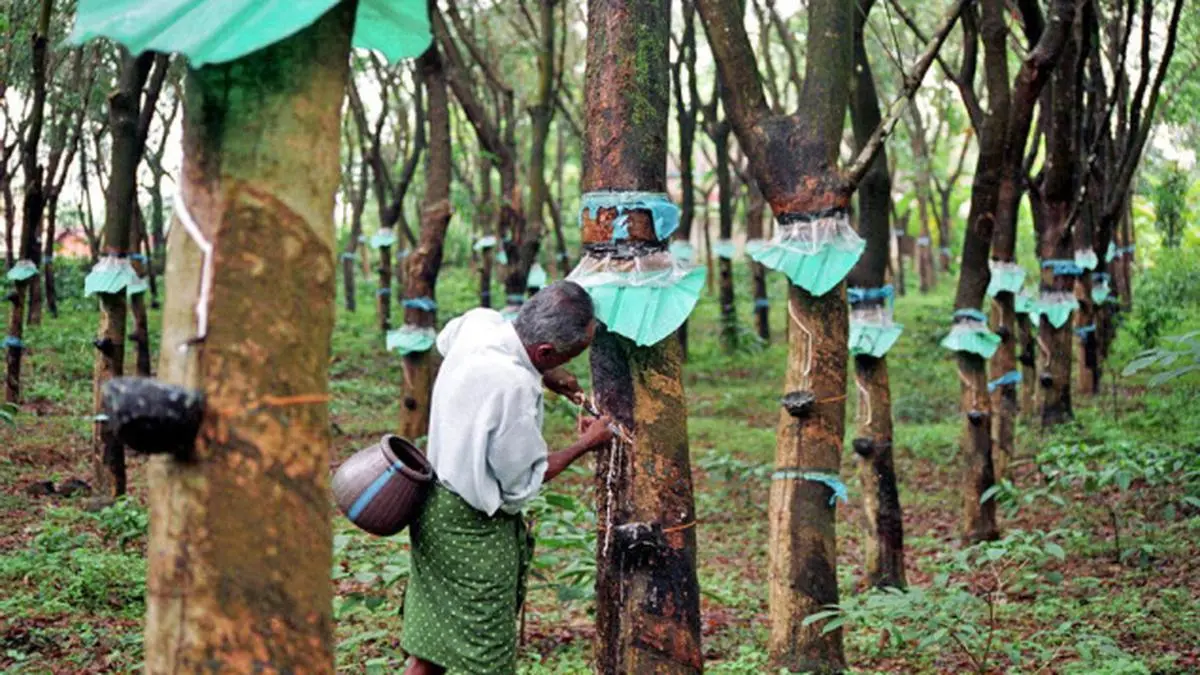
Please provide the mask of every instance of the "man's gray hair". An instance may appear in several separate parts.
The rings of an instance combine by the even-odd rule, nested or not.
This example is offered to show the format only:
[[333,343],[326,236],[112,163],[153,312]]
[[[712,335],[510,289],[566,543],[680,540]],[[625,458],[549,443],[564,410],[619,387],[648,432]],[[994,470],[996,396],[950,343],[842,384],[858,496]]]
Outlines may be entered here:
[[593,302],[587,292],[576,283],[564,280],[553,283],[538,292],[523,304],[514,323],[514,327],[522,343],[528,346],[546,343],[551,345],[557,353],[568,353],[588,340],[588,327],[594,316]]

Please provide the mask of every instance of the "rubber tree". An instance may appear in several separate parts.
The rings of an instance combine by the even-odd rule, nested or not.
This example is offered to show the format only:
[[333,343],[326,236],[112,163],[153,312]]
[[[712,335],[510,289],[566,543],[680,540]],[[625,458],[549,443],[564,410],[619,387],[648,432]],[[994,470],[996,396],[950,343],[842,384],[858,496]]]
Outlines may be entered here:
[[[682,35],[677,51],[677,58],[672,64],[672,76],[676,117],[679,137],[680,205],[680,217],[679,226],[672,236],[674,241],[684,244],[691,250],[691,240],[696,209],[696,192],[694,162],[694,151],[697,125],[701,107],[696,74],[696,47],[695,4],[690,0],[681,0],[682,10]],[[678,333],[685,362],[688,352],[688,324],[685,320]],[[691,255],[695,257],[694,249]]]
[[932,203],[932,197],[930,189],[931,175],[931,152],[926,138],[927,130],[918,106],[914,103],[909,107],[910,129],[910,139],[914,160],[914,190],[917,202],[918,234],[916,245],[919,291],[923,294],[928,293],[936,284],[936,269],[933,256],[932,232],[930,226],[930,210]]
[[[416,247],[406,259],[405,326],[433,331],[436,327],[436,304],[422,304],[421,299],[435,301],[437,276],[442,262],[444,240],[452,213],[450,201],[451,163],[450,118],[446,81],[437,47],[432,47],[418,60],[418,70],[428,96],[428,148],[425,175],[425,192],[422,206],[420,238]],[[400,436],[416,440],[428,433],[431,397],[436,371],[437,351],[431,348],[425,351],[408,353],[403,356],[405,387],[400,423]]]
[[[979,150],[964,241],[960,277],[954,303],[955,311],[979,311],[991,276],[988,268],[989,252],[996,241],[993,258],[1001,262],[1011,262],[1013,257],[1020,174],[1036,102],[1062,50],[1075,11],[1074,0],[1053,0],[1048,23],[1033,47],[1026,53],[1014,82],[1009,84],[1006,14],[1002,1],[981,0],[978,34],[983,44],[987,107],[978,126]],[[994,501],[981,499],[995,482],[992,435],[993,409],[984,357],[961,350],[957,354],[964,422],[961,445],[966,464],[963,480],[964,538],[971,543],[999,537]],[[1013,315],[1011,294],[1000,294],[1002,304],[1009,297],[998,328],[1002,339],[997,355],[1005,350],[1004,372],[1015,368],[1015,324],[1004,321]],[[996,388],[1000,396],[1016,396],[1005,385]]]
[[[40,258],[37,235],[45,204],[45,197],[42,190],[45,167],[40,161],[39,150],[44,121],[47,92],[48,35],[54,0],[41,0],[36,29],[32,37],[32,56],[31,101],[25,135],[21,142],[20,159],[24,182],[19,260],[35,266]],[[21,363],[25,347],[23,343],[26,300],[37,280],[36,276],[14,281],[14,289],[8,296],[11,306],[6,343],[6,402],[20,403]]]
[[[1073,197],[1078,192],[1081,175],[1080,151],[1078,138],[1082,95],[1079,79],[1079,58],[1080,42],[1077,31],[1070,31],[1061,60],[1053,70],[1046,127],[1047,161],[1031,196],[1038,232],[1038,254],[1042,264],[1040,287],[1042,293],[1062,294],[1074,298],[1078,269],[1063,271],[1056,261],[1068,261],[1074,266],[1075,237],[1072,210]],[[1042,360],[1039,365],[1042,425],[1051,426],[1070,420],[1073,416],[1072,401],[1072,360],[1074,328],[1070,320],[1056,327],[1044,313],[1040,320],[1038,338]]]
[[[127,265],[133,239],[136,202],[136,176],[141,153],[138,143],[139,104],[142,91],[155,57],[151,51],[135,57],[124,46],[118,46],[119,68],[117,88],[109,98],[109,126],[112,134],[111,165],[106,195],[106,214],[104,227],[102,264],[114,263]],[[125,344],[128,319],[127,288],[123,285],[97,293],[100,309],[99,324],[95,347],[93,386],[93,400],[96,420],[93,424],[92,444],[94,487],[98,498],[104,500],[117,498],[126,493],[125,450],[103,415],[103,387],[111,379],[122,376],[124,370]]]
[[[829,495],[838,475],[844,433],[848,316],[844,281],[821,297],[796,286],[791,286],[788,312],[794,325],[789,331],[789,361],[777,434],[776,467],[770,492],[770,601],[771,627],[768,645],[771,667],[800,671],[832,672],[846,669],[840,629],[826,630],[820,623],[804,625],[804,618],[837,601],[835,514]],[[838,153],[853,72],[853,6],[839,0],[822,0],[809,4],[808,52],[800,98],[804,106],[792,114],[773,113],[767,104],[738,0],[699,0],[697,4],[722,81],[726,82],[724,102],[735,133],[776,221],[784,224],[819,217],[847,217],[851,197],[900,115],[895,103],[845,172],[838,169]],[[914,92],[965,4],[958,2],[906,79],[901,103]]]
[[[853,443],[864,500],[863,509],[867,532],[864,539],[866,580],[874,587],[906,587],[903,539],[903,522],[893,455],[893,425],[886,355],[877,358],[868,354],[854,356],[858,400],[857,431]],[[848,284],[854,288],[873,289],[884,287],[889,251],[891,200],[891,182],[887,167],[886,150],[880,150],[863,177],[858,190],[858,229],[866,244],[865,252],[847,277]],[[877,93],[865,45],[864,27],[875,0],[858,0],[854,21],[854,79],[850,110],[856,148],[862,149],[882,120]],[[877,294],[850,305],[852,309],[871,309],[885,305],[889,299]]]
[[[512,241],[512,233],[521,230],[524,216],[517,179],[514,107],[514,92],[500,77],[493,62],[470,37],[470,33],[454,2],[446,2],[446,13],[474,63],[483,71],[488,88],[496,100],[495,113],[490,112],[484,102],[484,97],[471,80],[468,66],[441,12],[431,13],[431,23],[444,59],[446,77],[451,90],[475,132],[481,149],[491,158],[499,175],[499,208],[496,213],[494,231],[510,262],[517,258],[519,251],[518,243]],[[493,248],[483,249],[483,263],[480,268],[481,305],[483,291],[487,289],[489,305],[494,255]],[[523,303],[525,289],[523,284],[508,296],[506,306]],[[485,225],[484,234],[488,235],[490,225]]]
[[350,219],[350,230],[341,259],[343,286],[343,300],[345,308],[351,312],[356,311],[356,268],[355,263],[358,259],[363,229],[363,215],[370,183],[370,166],[361,153],[356,158],[354,150],[356,146],[361,148],[363,139],[360,134],[357,144],[352,140],[349,125],[344,125],[344,147],[347,154],[347,166],[343,175],[343,191],[349,203]]
[[[669,337],[652,346],[639,346],[631,340],[600,325],[589,352],[596,403],[631,433],[631,442],[617,441],[597,457],[598,516],[602,529],[597,549],[597,673],[701,673],[700,594],[696,570],[696,535],[680,343]],[[668,57],[670,17],[668,0],[593,0],[588,3],[584,149],[582,192],[609,191],[665,192],[666,185],[667,130],[670,92]],[[616,209],[602,207],[595,215],[584,209],[582,241],[588,256],[611,244]],[[629,253],[635,256],[662,249],[649,211],[628,211]]]
[[731,126],[727,114],[722,115],[721,104],[722,85],[719,73],[714,82],[714,89],[711,99],[702,109],[704,131],[713,145],[718,202],[718,235],[717,276],[721,323],[720,335],[723,348],[728,354],[737,348],[738,332],[733,275],[733,253],[725,248],[732,247],[733,224],[734,188],[731,166],[730,147]]
[[[398,228],[411,247],[418,242],[407,221],[403,206],[426,144],[425,121],[425,110],[421,82],[415,82],[413,101],[415,120],[412,127],[408,127],[408,118],[405,111],[401,111],[402,124],[413,131],[407,155],[398,177],[394,178],[389,164],[385,159],[383,131],[389,119],[394,76],[372,53],[370,62],[373,72],[381,87],[381,108],[373,123],[369,121],[356,84],[352,81],[348,89],[350,108],[357,125],[363,159],[371,168],[373,189],[379,213],[380,230],[393,232]],[[376,310],[381,335],[385,335],[391,327],[391,312],[394,250],[390,243],[382,243],[379,247],[378,287],[376,293]]]
[[[59,92],[53,108],[57,109],[50,137],[49,154],[43,190],[45,202],[42,266],[45,305],[53,318],[58,316],[57,294],[53,263],[57,231],[58,202],[79,148],[95,73],[98,54],[93,51],[86,56],[83,49],[75,49],[71,52],[69,81]],[[37,324],[39,320],[40,308],[30,306],[30,323]]]
[[556,86],[554,49],[555,41],[554,11],[558,0],[538,0],[537,62],[535,96],[528,109],[530,120],[530,140],[527,178],[529,185],[526,215],[512,237],[517,244],[517,258],[511,258],[505,281],[506,295],[515,297],[526,292],[528,275],[533,264],[537,262],[545,227],[544,213],[549,205],[550,195],[546,163],[548,138],[555,111]]
[[328,497],[329,454],[328,373],[336,287],[334,199],[339,179],[339,114],[348,78],[349,48],[355,3],[339,3],[319,20],[284,40],[233,61],[191,70],[187,73],[180,200],[169,236],[160,378],[204,397],[204,412],[195,439],[171,457],[155,456],[148,464],[150,519],[145,640],[147,673],[218,671],[333,672],[332,535]]

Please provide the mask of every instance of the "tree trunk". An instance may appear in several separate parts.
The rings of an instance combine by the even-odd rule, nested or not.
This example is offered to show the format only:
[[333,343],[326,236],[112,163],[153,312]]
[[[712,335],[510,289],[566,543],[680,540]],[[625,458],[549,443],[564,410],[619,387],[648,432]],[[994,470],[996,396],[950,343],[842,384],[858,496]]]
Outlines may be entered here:
[[[482,227],[482,236],[495,238],[494,218],[495,210],[492,181],[492,160],[485,154],[481,154],[479,158],[480,184],[479,199],[476,209],[477,217]],[[491,290],[496,246],[486,246],[480,251],[479,286],[479,307],[492,308]]]
[[[28,317],[27,321],[30,326],[37,326],[41,324],[43,298],[43,275],[39,274],[39,276],[34,278],[28,288],[29,292]],[[40,250],[40,242],[35,239],[35,247],[39,248],[39,252],[34,261],[36,265],[42,266],[42,261]],[[43,211],[43,218],[46,216]]]
[[46,213],[45,241],[42,259],[45,299],[46,306],[52,317],[57,318],[58,314],[57,292],[54,271],[54,246],[57,234],[56,229],[58,193],[52,193],[48,199]]
[[918,207],[918,236],[916,249],[919,281],[919,291],[923,294],[927,293],[936,285],[936,270],[934,263],[932,244],[932,234],[929,222],[932,197],[930,191],[930,158],[926,138],[926,130],[917,105],[914,103],[909,105],[910,118],[912,122],[911,140],[915,163],[915,190]]
[[[512,296],[524,293],[527,289],[528,272],[537,261],[545,226],[545,208],[549,198],[549,189],[546,177],[546,147],[555,108],[554,78],[555,74],[554,59],[555,30],[554,9],[557,0],[539,0],[538,20],[540,25],[538,35],[536,98],[529,109],[531,124],[530,158],[527,175],[529,183],[528,200],[525,217],[513,231],[513,240],[519,255],[516,259],[510,257],[505,291]],[[513,201],[519,199],[518,195],[512,195]]]
[[[821,623],[804,625],[804,618],[838,601],[836,569],[835,510],[830,502],[831,486],[840,486],[838,475],[844,432],[848,326],[845,286],[841,284],[819,298],[794,285],[790,291],[789,360],[784,390],[787,406],[780,414],[777,436],[776,463],[770,494],[770,612],[772,622],[768,646],[771,667],[797,671],[840,672],[846,668],[840,629],[826,631]],[[746,34],[739,0],[701,0],[697,2],[725,89],[725,109],[756,178],[778,223],[785,224],[823,214],[847,221],[851,189],[835,169],[853,70],[852,4],[835,0],[818,0],[809,4],[808,54],[800,110],[792,115],[772,115],[765,99],[752,48]]]
[[[903,520],[893,456],[893,426],[886,356],[878,358],[868,355],[859,355],[854,358],[858,404],[856,437],[853,443],[862,487],[865,527],[865,578],[871,586],[904,588],[906,584],[903,539]],[[859,186],[859,232],[867,244],[863,255],[847,277],[851,287],[870,289],[882,287],[885,281],[890,233],[891,183],[887,168],[886,150],[881,150]],[[878,98],[864,40],[864,26],[875,0],[858,0],[854,23],[854,90],[849,104],[856,148],[862,149],[881,120]],[[851,310],[884,311],[887,300],[882,297],[851,304]]]
[[[601,541],[597,547],[597,628],[596,673],[699,673],[702,669],[699,586],[696,571],[696,534],[679,340],[668,338],[646,348],[600,326],[591,348],[592,380],[598,405],[632,434],[632,444],[619,439],[598,454],[596,480]],[[668,52],[670,12],[666,1],[591,1],[588,6],[585,143],[582,191],[621,190],[665,191],[669,95]],[[611,226],[616,209],[600,209],[595,218],[585,210],[583,236],[585,255],[611,244]],[[656,242],[652,219],[646,210],[628,213],[631,255],[643,254],[646,243]]]
[[[697,122],[700,106],[696,70],[696,47],[695,4],[690,0],[681,0],[683,16],[682,36],[676,61],[673,67],[673,80],[680,152],[680,225],[672,237],[690,247],[696,210],[694,164],[693,158]],[[678,331],[683,359],[686,363],[688,353],[688,322],[684,321]],[[697,263],[696,253],[693,249],[691,263]],[[686,74],[688,84],[686,90],[682,81]]]
[[[435,299],[437,276],[442,262],[444,238],[451,218],[450,185],[452,171],[448,96],[441,58],[436,47],[432,47],[418,60],[418,67],[427,92],[429,133],[424,196],[419,244],[407,257],[406,300],[421,298]],[[428,434],[432,390],[436,372],[437,349],[403,355],[405,395],[401,412],[400,436],[415,440]],[[417,328],[436,329],[436,311],[413,306],[405,306],[405,324]]]
[[1021,348],[1019,359],[1022,375],[1022,386],[1019,387],[1020,397],[1019,411],[1023,419],[1032,420],[1036,409],[1037,375],[1037,339],[1033,329],[1033,324],[1028,314],[1019,314],[1017,318]]
[[[150,333],[145,299],[146,291],[128,294],[129,307],[132,317],[133,329],[129,339],[135,344],[136,364],[136,374],[141,377],[151,377],[151,352]],[[133,233],[134,251],[139,249],[138,243],[144,238],[145,224],[140,207],[136,203],[136,196],[132,216],[134,223]],[[150,264],[146,256],[139,256],[132,264],[139,278],[147,275]]]
[[[37,245],[37,234],[43,212],[45,196],[42,191],[44,167],[39,163],[39,144],[43,126],[47,89],[48,36],[54,0],[42,0],[36,32],[32,37],[32,100],[28,125],[21,149],[21,160],[24,182],[20,259],[36,264],[41,255]],[[37,276],[14,282],[15,299],[11,294],[12,308],[7,336],[6,400],[11,403],[20,403],[20,375],[23,346],[25,303],[26,295],[32,295],[32,287],[38,284]]]
[[[757,261],[749,260],[752,280],[752,294],[758,336],[765,343],[769,343],[770,338],[769,315],[766,275],[766,267]],[[747,222],[746,233],[748,241],[764,239],[763,221],[767,204],[754,180],[747,187],[749,194],[747,210]]]
[[[1074,264],[1075,237],[1070,217],[1079,185],[1080,152],[1079,131],[1079,110],[1083,106],[1078,79],[1081,69],[1077,61],[1080,50],[1079,36],[1067,23],[1068,32],[1061,58],[1053,69],[1048,99],[1047,167],[1037,188],[1039,194],[1032,197],[1039,236],[1038,254],[1043,263],[1040,288],[1042,293],[1075,297],[1078,270],[1064,273],[1053,260]],[[1073,418],[1071,401],[1073,336],[1073,326],[1070,320],[1056,329],[1043,314],[1038,339],[1043,360],[1039,368],[1042,401],[1041,418],[1043,426],[1053,426]]]
[[[136,58],[123,47],[119,47],[120,67],[117,90],[109,96],[109,126],[112,134],[110,175],[107,188],[103,264],[128,265],[136,203],[136,174],[140,156],[137,140],[140,95],[154,56],[150,51]],[[122,286],[114,292],[99,292],[100,315],[95,354],[93,388],[95,413],[99,416],[103,410],[102,389],[109,380],[123,375],[128,308],[126,288]],[[92,444],[95,492],[99,500],[108,501],[126,493],[125,451],[110,425],[98,418],[94,424]]]
[[377,269],[379,280],[378,287],[376,291],[376,308],[377,320],[381,336],[385,336],[391,328],[391,315],[392,273],[393,258],[392,246],[379,246],[379,265]]
[[[980,32],[985,48],[985,65],[989,96],[988,107],[979,132],[979,150],[971,196],[970,212],[964,237],[959,282],[954,305],[956,310],[978,310],[982,305],[989,280],[988,261],[994,230],[1004,149],[1004,138],[1008,115],[1009,92],[1005,25],[999,0],[983,0]],[[981,501],[983,494],[995,483],[991,431],[992,407],[987,391],[987,375],[985,359],[973,353],[957,352],[963,420],[961,447],[964,458],[963,491],[963,537],[969,543],[999,538],[994,500]]]
[[[328,369],[336,283],[332,215],[339,176],[339,111],[347,83],[349,45],[355,3],[342,3],[296,35],[235,61],[189,71],[181,193],[192,223],[177,222],[170,234],[161,372],[165,381],[197,390],[207,397],[204,419],[188,462],[159,457],[149,463],[151,516],[146,633],[146,671],[150,674],[210,671],[334,672],[329,487]],[[201,288],[206,263],[211,283]]]
[[[730,127],[728,121],[718,119],[719,97],[714,93],[714,98],[706,113],[708,134],[714,145],[718,194],[718,244],[732,244],[733,212],[733,189],[730,165],[729,146]],[[718,278],[718,289],[721,317],[721,342],[726,354],[736,350],[738,341],[738,330],[733,279],[733,257],[726,257],[727,251],[720,251],[717,256]]]
[[[360,157],[359,173],[356,184],[353,176],[348,179],[350,198],[350,216],[351,226],[345,249],[341,257],[345,309],[351,312],[356,311],[356,271],[355,262],[358,257],[362,232],[363,214],[369,189],[369,165],[365,158]],[[348,141],[347,147],[352,147]]]

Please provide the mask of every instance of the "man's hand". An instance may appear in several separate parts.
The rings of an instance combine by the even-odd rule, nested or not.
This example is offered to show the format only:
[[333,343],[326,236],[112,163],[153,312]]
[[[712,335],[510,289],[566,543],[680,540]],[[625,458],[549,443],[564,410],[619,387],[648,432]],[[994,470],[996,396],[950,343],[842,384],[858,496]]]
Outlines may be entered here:
[[560,367],[543,373],[543,384],[550,390],[567,398],[577,404],[582,402],[584,394],[575,376],[564,368]]
[[613,422],[610,417],[606,415],[599,418],[586,418],[581,421],[582,432],[579,438],[580,443],[589,449],[593,450],[608,444],[614,437],[611,427]]

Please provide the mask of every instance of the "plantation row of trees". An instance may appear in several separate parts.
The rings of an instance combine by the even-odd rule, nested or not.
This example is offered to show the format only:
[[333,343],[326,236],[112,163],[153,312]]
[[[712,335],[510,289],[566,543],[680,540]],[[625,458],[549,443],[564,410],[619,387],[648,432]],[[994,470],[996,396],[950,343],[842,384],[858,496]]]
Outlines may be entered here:
[[[889,314],[893,295],[905,293],[905,257],[916,260],[919,291],[929,291],[959,253],[957,294],[945,317],[962,384],[963,535],[971,543],[999,537],[993,486],[1010,472],[1018,410],[1053,426],[1071,418],[1071,394],[1095,395],[1120,311],[1129,308],[1134,240],[1130,214],[1137,169],[1168,97],[1193,94],[1170,64],[1190,25],[1183,2],[1025,1],[959,0],[938,8],[892,0],[814,0],[792,17],[770,0],[580,3],[551,0],[491,5],[429,4],[430,48],[413,63],[390,63],[377,52],[351,52],[349,3],[287,39],[233,61],[189,70],[185,58],[98,41],[62,48],[74,16],[69,2],[18,0],[6,20],[0,75],[4,119],[0,165],[11,293],[6,376],[8,401],[20,401],[24,326],[57,314],[53,260],[61,223],[83,231],[95,264],[87,285],[101,306],[95,342],[95,479],[106,497],[126,491],[124,449],[102,411],[103,383],[128,372],[151,375],[147,312],[167,280],[158,377],[206,396],[206,416],[188,464],[153,463],[149,660],[158,666],[260,647],[279,608],[256,593],[223,607],[214,590],[233,578],[270,580],[297,612],[311,608],[316,621],[268,647],[275,665],[329,660],[329,515],[325,495],[329,343],[338,266],[347,310],[354,311],[358,277],[375,277],[380,343],[394,341],[403,361],[400,433],[423,437],[437,364],[427,338],[438,325],[436,285],[450,229],[469,230],[481,306],[518,307],[539,267],[559,277],[627,231],[634,258],[664,247],[649,210],[583,209],[579,234],[571,226],[579,194],[605,191],[672,192],[680,208],[673,256],[696,261],[692,247],[703,239],[720,298],[724,345],[740,348],[739,300],[752,299],[758,340],[769,340],[768,263],[751,251],[774,231],[777,244],[798,230],[853,226],[864,242],[845,270],[819,284],[788,273],[788,360],[770,502],[771,660],[794,671],[843,669],[841,633],[804,620],[837,600],[835,509],[851,359],[859,403],[854,445],[871,536],[865,573],[873,585],[905,587],[902,517],[898,495],[886,353],[851,346],[851,313]],[[674,338],[643,346],[616,332],[601,329],[591,354],[596,400],[634,436],[598,457],[601,523],[656,525],[654,563],[631,568],[621,546],[598,551],[598,668],[604,672],[697,672],[702,666],[694,520],[682,379],[687,323]],[[266,547],[205,519],[226,510],[275,524]],[[1026,288],[1017,246],[1024,203],[1032,216],[1038,274]],[[732,241],[740,234],[753,258],[750,289],[734,288]],[[228,618],[230,634],[196,635],[191,612]],[[287,584],[273,573],[278,560],[305,561]],[[127,338],[136,345],[136,369],[124,365]],[[167,514],[182,514],[191,527],[164,524]],[[183,165],[171,164],[182,127]],[[191,651],[166,650],[186,633]],[[498,272],[505,302],[491,298]],[[344,227],[327,222],[337,202]],[[717,235],[708,233],[714,195]],[[230,566],[230,551],[251,562]]]

